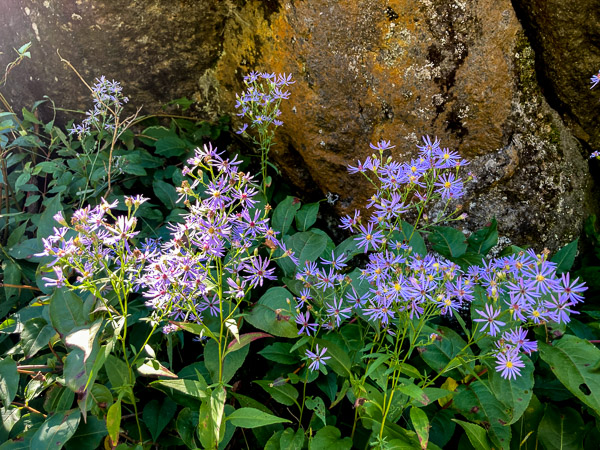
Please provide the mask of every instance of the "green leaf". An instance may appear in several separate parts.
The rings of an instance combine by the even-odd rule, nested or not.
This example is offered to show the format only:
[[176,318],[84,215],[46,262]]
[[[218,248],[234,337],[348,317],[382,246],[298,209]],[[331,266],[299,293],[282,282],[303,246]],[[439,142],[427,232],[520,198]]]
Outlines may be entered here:
[[118,442],[120,428],[121,422],[121,399],[119,398],[108,410],[106,418],[106,425],[109,437],[114,447]]
[[282,237],[286,234],[294,219],[296,213],[300,208],[301,205],[297,198],[289,196],[284,200],[278,204],[273,213],[272,221],[271,222],[273,229],[280,232]]
[[297,267],[303,267],[306,261],[315,261],[323,252],[327,247],[328,239],[325,235],[312,231],[294,233],[286,242],[288,248],[294,252],[294,256],[298,259]]
[[66,450],[95,450],[99,447],[102,440],[108,433],[105,422],[93,416],[87,418],[87,423],[81,423],[78,427],[76,432],[66,444]]
[[131,383],[129,371],[126,363],[111,353],[106,359],[105,364],[105,370],[107,374],[113,390],[132,384]]
[[43,246],[40,240],[36,239],[29,239],[15,245],[11,248],[9,248],[9,255],[16,259],[32,259],[37,260],[40,258],[32,255],[39,253],[43,250]]
[[303,205],[297,212],[295,217],[296,227],[299,231],[306,231],[316,222],[319,209],[319,202],[315,202],[317,203],[312,203]]
[[153,441],[156,442],[162,431],[174,416],[177,409],[177,404],[166,397],[162,403],[155,399],[151,400],[144,408],[142,417],[144,423],[151,433]]
[[309,450],[324,450],[322,449],[348,450],[352,448],[352,440],[348,437],[341,439],[341,433],[339,429],[333,426],[328,425],[318,431],[314,437],[309,442]]
[[[460,354],[462,349],[466,347],[466,343],[461,336],[450,328],[440,326],[435,330],[428,327],[424,332],[428,334],[435,332],[441,339],[436,339],[429,345],[419,348],[419,352],[422,359],[433,369],[440,373],[445,369],[447,372],[447,376],[454,378],[461,378],[451,369],[457,368],[464,377],[468,372],[462,365],[461,361],[457,358]],[[465,351],[465,355],[472,356],[472,352],[470,348]],[[470,363],[473,367],[475,363]]]
[[458,423],[465,431],[469,440],[475,449],[482,450],[491,450],[491,446],[485,429],[473,423],[463,421],[455,419],[450,419],[454,422]]
[[510,419],[509,424],[517,422],[526,410],[529,404],[533,394],[534,379],[533,374],[534,370],[533,363],[525,356],[521,354],[521,359],[524,363],[526,367],[521,368],[521,375],[512,380],[508,380],[503,378],[500,373],[496,371],[494,367],[490,367],[488,374],[489,384],[494,396],[506,406],[506,411]]
[[245,407],[236,410],[227,417],[227,420],[237,427],[246,428],[253,428],[260,427],[277,423],[285,423],[290,421],[286,419],[277,417],[254,408]]
[[431,228],[434,230],[428,237],[434,251],[448,258],[458,258],[466,252],[468,245],[464,234],[459,230],[449,227],[435,226]]
[[495,218],[493,218],[489,226],[472,233],[468,238],[468,250],[480,255],[485,255],[496,245],[498,241],[497,222]]
[[72,330],[85,324],[85,317],[83,313],[83,300],[74,292],[67,288],[55,289],[50,299],[50,322],[61,338],[70,333]]
[[57,334],[54,328],[47,324],[46,320],[39,318],[35,318],[27,321],[24,325],[21,335],[21,346],[25,354],[25,358],[30,358],[36,354],[41,349],[48,345],[49,341]]
[[17,369],[17,364],[9,357],[0,361],[0,399],[3,403],[5,409],[7,409],[14,399],[16,395],[19,383],[19,375]]
[[174,186],[161,180],[153,180],[153,189],[154,193],[162,203],[170,209],[174,209],[176,206],[178,196],[176,190]]
[[600,359],[600,350],[590,343],[573,335],[564,335],[561,339],[550,345],[540,341],[538,343],[540,356],[550,367],[554,374],[569,391],[598,414],[600,414],[600,374],[595,366]]
[[296,432],[291,428],[287,428],[282,433],[279,441],[279,445],[281,450],[293,450],[302,449],[304,444],[305,438],[304,430],[300,427]]
[[326,356],[330,356],[331,359],[326,360],[326,365],[339,375],[345,377],[351,376],[351,366],[352,364],[347,351],[343,350],[335,343],[330,340],[322,338],[324,339],[315,339],[315,342],[318,343],[321,349],[327,348]]
[[249,344],[254,341],[262,338],[273,337],[272,335],[266,333],[260,332],[250,332],[252,333],[247,333],[240,336],[239,340],[236,339],[230,342],[225,353],[225,356],[230,353],[241,349]]
[[74,409],[63,413],[59,413],[49,416],[33,436],[30,445],[32,449],[40,450],[45,449],[61,449],[64,445],[74,434],[79,424],[81,415],[78,409]]
[[568,244],[562,248],[551,258],[551,262],[555,263],[557,264],[556,273],[559,275],[569,271],[572,267],[574,263],[578,248],[578,238],[572,242]]
[[176,428],[179,435],[188,448],[194,449],[198,447],[194,438],[199,421],[199,412],[186,407],[180,411],[177,417],[176,424]]
[[572,408],[563,406],[559,407],[549,403],[546,406],[546,411],[539,425],[538,432],[538,437],[546,450],[578,450],[583,448],[584,427],[584,423],[582,418],[578,412]]
[[148,358],[145,362],[137,367],[137,371],[140,375],[148,377],[158,377],[177,378],[177,376],[169,370],[157,360],[155,359]]
[[207,397],[206,388],[206,383],[203,381],[188,379],[178,379],[176,380],[161,380],[150,383],[151,387],[158,389],[173,397],[173,399],[179,403],[181,403],[173,394],[177,394],[200,400]]
[[282,404],[287,406],[298,405],[297,400],[299,394],[296,388],[290,384],[286,383],[280,384],[265,380],[256,380],[252,382],[257,384],[273,397],[273,399]]
[[36,237],[41,246],[41,238],[45,238],[53,234],[53,228],[59,225],[53,218],[58,212],[63,210],[63,206],[61,200],[61,195],[59,194],[47,200],[44,204],[45,208],[39,219]]
[[222,371],[222,377],[219,381],[219,359],[220,359],[218,346],[216,342],[212,340],[206,344],[204,351],[204,363],[209,372],[214,383],[220,382],[227,383],[231,380],[237,371],[242,365],[249,352],[249,346],[245,346],[235,352],[227,354],[223,360]]
[[169,136],[158,139],[154,145],[156,149],[156,153],[165,157],[176,157],[184,155],[187,151],[187,146],[185,141],[175,136]]
[[314,411],[316,416],[321,420],[324,426],[327,425],[326,418],[326,408],[323,399],[320,397],[307,397],[305,401],[305,406],[310,410]]
[[262,356],[267,360],[276,362],[282,364],[286,364],[290,365],[298,363],[300,359],[296,353],[291,351],[292,346],[293,344],[285,342],[276,342],[266,347],[257,353]]
[[225,401],[226,397],[226,392],[225,388],[219,385],[214,390],[209,398],[203,401],[200,410],[198,428],[198,435],[202,444],[206,448],[215,448],[222,439],[225,431],[225,426],[223,422]]
[[420,233],[416,230],[415,230],[413,226],[407,222],[401,220],[401,226],[398,231],[398,233],[394,235],[394,238],[400,241],[400,242],[405,241],[412,247],[413,253],[415,253],[423,256],[427,254],[427,248],[424,240]]
[[67,411],[72,407],[75,396],[74,392],[63,386],[54,385],[47,393],[44,403],[44,409],[48,412],[54,413]]
[[268,290],[259,300],[246,319],[253,326],[270,334],[281,337],[294,338],[298,336],[298,330],[291,312],[295,310],[296,306],[296,302],[293,295],[287,289],[280,287],[273,287]]
[[410,416],[413,427],[418,437],[420,445],[423,450],[427,450],[428,446],[429,436],[429,420],[426,413],[421,409],[417,407],[413,406],[410,410]]
[[404,383],[400,383],[396,389],[402,393],[410,397],[420,404],[420,406],[424,406],[431,402],[426,395],[423,389],[418,386],[414,384]]

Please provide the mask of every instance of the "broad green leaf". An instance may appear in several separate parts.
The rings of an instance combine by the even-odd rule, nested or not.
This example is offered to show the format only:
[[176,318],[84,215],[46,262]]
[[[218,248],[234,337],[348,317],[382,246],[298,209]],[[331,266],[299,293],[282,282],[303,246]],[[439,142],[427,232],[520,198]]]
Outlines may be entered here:
[[496,245],[498,241],[497,222],[495,218],[493,218],[489,226],[472,233],[468,238],[468,247],[470,251],[480,255],[485,255]]
[[465,431],[469,440],[475,449],[482,450],[491,450],[492,448],[488,439],[487,436],[486,430],[480,426],[473,423],[463,421],[455,419],[450,419],[454,422],[459,424]]
[[317,431],[314,437],[309,442],[309,450],[321,450],[325,449],[348,450],[352,448],[352,441],[348,436],[342,439],[340,430],[333,426],[329,425]]
[[[420,357],[432,368],[440,374],[444,369],[447,371],[446,375],[455,378],[459,378],[452,369],[457,367],[463,376],[469,373],[462,366],[461,361],[457,358],[466,346],[466,343],[461,336],[450,328],[440,327],[436,330],[429,328],[423,331],[429,334],[435,332],[441,339],[436,339],[429,345],[419,348]],[[472,356],[472,352],[469,347],[465,352],[466,356]],[[469,364],[474,365],[474,363]]]
[[152,126],[145,128],[139,136],[140,141],[149,146],[153,146],[159,139],[167,137],[176,137],[176,133],[173,131],[163,126]]
[[176,402],[185,406],[198,407],[201,399],[207,398],[206,387],[207,387],[206,382],[190,379],[178,379],[176,380],[161,380],[150,383],[151,387],[158,389],[170,396]]
[[60,449],[74,434],[79,424],[81,416],[78,409],[74,409],[63,413],[57,413],[49,416],[33,436],[31,442],[31,449],[41,450],[46,449]]
[[109,407],[106,418],[106,425],[109,437],[112,443],[114,447],[118,442],[122,414],[121,411],[121,399],[119,398],[114,404]]
[[298,259],[298,263],[297,267],[303,267],[306,261],[315,261],[320,256],[327,247],[328,241],[327,236],[326,236],[312,230],[310,231],[294,233],[290,238],[285,240],[287,247],[294,252],[294,256]]
[[87,423],[80,423],[74,435],[69,440],[66,445],[66,450],[95,450],[99,447],[102,440],[108,433],[105,421],[99,419],[93,416],[87,418]]
[[206,367],[209,372],[214,383],[222,382],[227,383],[231,380],[237,371],[242,365],[249,351],[249,346],[241,347],[238,351],[227,354],[223,360],[221,378],[219,380],[219,359],[220,359],[217,342],[211,340],[206,345],[204,351],[204,362]]
[[152,436],[153,441],[156,442],[161,433],[170,421],[175,415],[177,408],[177,404],[168,398],[166,398],[161,402],[155,399],[151,400],[144,408],[142,417],[144,423],[150,432]]
[[217,338],[207,326],[201,324],[185,322],[175,322],[173,324],[184,330],[189,332],[200,336],[200,337],[204,336],[208,336],[212,339],[217,340]]
[[562,248],[551,258],[551,262],[555,263],[557,264],[556,273],[559,275],[569,271],[573,266],[578,249],[578,238],[572,242],[568,244]]
[[48,412],[54,413],[67,411],[72,407],[75,396],[74,392],[63,386],[56,384],[47,393],[44,403],[44,409]]
[[564,335],[561,339],[553,342],[553,346],[542,342],[538,342],[540,356],[550,367],[554,374],[569,391],[598,414],[600,414],[600,373],[597,369],[596,364],[600,359],[600,350],[594,345],[573,335]]
[[250,313],[246,316],[246,320],[253,326],[270,334],[281,337],[294,338],[298,336],[298,330],[291,312],[295,310],[296,306],[296,302],[293,295],[287,289],[280,287],[273,287],[268,290],[259,300]]
[[103,323],[102,319],[98,319],[96,322],[86,327],[82,327],[73,331],[65,337],[64,341],[66,346],[69,348],[78,348],[84,352],[84,357],[83,362],[85,364],[92,353],[94,349],[94,345],[99,331]]
[[45,238],[53,234],[53,228],[60,225],[54,220],[53,216],[58,212],[63,210],[63,206],[61,202],[61,195],[59,194],[47,200],[44,204],[45,208],[39,220],[36,236],[41,246],[41,238]]
[[295,218],[296,224],[296,228],[300,231],[306,231],[316,222],[319,209],[319,203],[317,202],[303,205],[297,212]]
[[20,421],[21,417],[21,408],[17,407],[9,407],[5,408],[4,405],[0,410],[0,442],[6,442],[14,426]]
[[46,320],[39,318],[35,318],[27,321],[24,325],[21,335],[21,348],[23,349],[26,358],[30,358],[36,354],[41,349],[48,345],[49,341],[56,335],[55,329],[51,326],[47,324]]
[[325,361],[327,366],[331,367],[331,369],[339,375],[345,377],[349,377],[351,374],[351,367],[352,363],[348,355],[348,353],[341,348],[335,343],[328,339],[323,338],[315,340],[319,345],[321,349],[327,348],[326,356],[330,356],[332,358]]
[[194,411],[187,407],[181,410],[177,417],[176,424],[176,428],[179,435],[183,441],[189,448],[193,449],[198,447],[195,439],[196,429],[198,428],[199,420],[199,414],[198,410]]
[[298,405],[297,400],[299,393],[295,387],[288,383],[278,384],[271,381],[263,380],[256,380],[252,382],[257,384],[273,397],[273,399],[282,404],[289,406]]
[[533,394],[534,379],[533,376],[534,368],[532,362],[525,355],[521,355],[521,360],[525,363],[525,367],[521,368],[521,375],[512,380],[506,380],[491,366],[488,373],[489,384],[490,388],[497,399],[506,405],[506,411],[510,419],[508,424],[512,424],[519,420],[529,404]]
[[257,353],[262,356],[267,360],[276,362],[282,364],[287,364],[289,365],[298,363],[300,359],[299,355],[291,350],[293,344],[285,342],[276,342],[266,347]]
[[112,387],[115,390],[121,387],[126,386],[131,384],[129,370],[126,363],[111,353],[106,359],[105,364],[105,369]]
[[584,422],[581,416],[577,411],[570,407],[558,406],[548,403],[546,406],[546,411],[539,425],[538,432],[538,438],[546,450],[578,450],[583,448],[584,426]]
[[531,450],[535,448],[538,440],[537,433],[538,428],[545,411],[545,406],[533,395],[529,404],[524,413],[516,423],[512,425],[513,441],[520,444],[522,450]]
[[406,383],[400,383],[396,389],[402,393],[410,397],[416,401],[419,406],[425,406],[430,402],[423,389],[414,384],[408,382]]
[[177,375],[176,375],[170,371],[157,360],[149,358],[142,363],[144,364],[139,365],[136,369],[139,374],[143,376],[150,377],[158,377],[177,378]]
[[176,190],[174,186],[161,180],[154,180],[152,186],[153,184],[153,191],[157,198],[168,208],[172,209],[176,208],[177,200],[178,196]]
[[417,407],[413,406],[410,410],[410,416],[413,427],[418,437],[420,445],[423,450],[427,450],[428,446],[429,436],[429,420],[426,413],[421,409]]
[[274,337],[271,335],[266,333],[260,332],[253,332],[247,333],[239,336],[239,340],[237,339],[230,342],[228,346],[226,351],[225,356],[230,353],[237,351],[248,345],[252,342],[259,339],[269,337]]
[[427,237],[434,250],[441,255],[450,258],[458,258],[466,252],[468,245],[464,234],[458,230],[450,227],[432,226],[433,232]]
[[154,145],[156,149],[156,154],[161,155],[165,157],[176,157],[181,156],[185,154],[187,150],[187,146],[185,141],[175,136],[167,136],[158,139]]
[[9,248],[9,255],[16,259],[39,260],[39,257],[32,256],[43,251],[43,246],[41,240],[35,239],[28,239],[26,240],[14,245],[12,248]]
[[254,408],[245,407],[247,408],[241,408],[236,410],[227,417],[227,420],[237,427],[246,428],[253,428],[260,427],[277,423],[285,423],[290,421],[264,412]]
[[271,223],[274,230],[280,232],[282,237],[286,234],[293,221],[297,211],[299,210],[301,205],[298,199],[289,195],[285,200],[278,204],[274,211]]
[[224,387],[216,385],[215,389],[207,399],[203,400],[200,410],[198,428],[198,436],[204,448],[215,448],[222,439],[225,431],[225,424],[223,423],[224,411],[224,405],[226,397],[226,391]]
[[14,399],[19,385],[19,376],[16,362],[9,357],[8,357],[0,361],[0,399],[3,403],[3,407],[7,409]]
[[362,249],[358,248],[358,242],[353,235],[352,237],[347,238],[338,245],[335,249],[335,256],[339,258],[342,254],[345,255],[347,260],[348,260],[355,256],[363,253]]
[[511,418],[505,405],[494,396],[487,385],[480,381],[476,381],[468,386],[461,386],[462,390],[454,396],[452,405],[466,417],[470,420],[477,421],[484,421],[490,424],[488,431],[488,435],[494,447],[502,449],[508,449],[511,441],[511,428],[508,424]]
[[293,428],[287,428],[282,433],[279,441],[279,445],[281,450],[295,450],[300,449],[304,446],[305,436],[304,431],[300,428],[294,432]]
[[51,323],[62,338],[76,328],[84,325],[86,320],[83,311],[83,300],[73,291],[66,288],[61,288],[54,291],[50,299],[49,313]]
[[[21,284],[22,272],[21,267],[16,262],[10,261],[6,261],[5,264],[3,278],[4,289],[6,300],[0,304],[0,317],[4,317],[12,308],[17,299],[16,298],[11,302],[12,297],[17,297],[20,291],[18,288],[7,286],[11,285],[17,286]],[[0,265],[0,271],[2,268],[1,263]]]

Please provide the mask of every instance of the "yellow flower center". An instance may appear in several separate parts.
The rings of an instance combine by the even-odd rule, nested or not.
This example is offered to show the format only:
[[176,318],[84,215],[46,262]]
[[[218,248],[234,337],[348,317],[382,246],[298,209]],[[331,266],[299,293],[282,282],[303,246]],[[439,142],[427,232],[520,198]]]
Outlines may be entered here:
[[509,369],[513,367],[513,363],[511,361],[507,361],[506,363],[506,367],[509,368]]

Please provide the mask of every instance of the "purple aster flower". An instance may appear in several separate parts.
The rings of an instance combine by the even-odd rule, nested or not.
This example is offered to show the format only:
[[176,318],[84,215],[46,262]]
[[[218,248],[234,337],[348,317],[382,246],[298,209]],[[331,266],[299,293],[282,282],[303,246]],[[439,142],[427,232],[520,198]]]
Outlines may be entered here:
[[588,289],[585,285],[585,283],[577,284],[579,277],[571,282],[569,273],[564,273],[561,277],[559,286],[557,290],[561,300],[566,301],[570,301],[574,303],[583,302],[583,295],[581,295],[584,291]]
[[558,323],[569,323],[570,319],[569,314],[571,313],[578,314],[578,312],[569,308],[575,304],[567,300],[563,300],[555,298],[552,294],[551,301],[545,301],[544,305],[547,309],[548,317]]
[[535,302],[542,294],[538,292],[534,279],[524,279],[523,277],[519,277],[516,281],[509,282],[507,286],[510,297],[518,302],[523,304],[527,304]]
[[534,351],[537,351],[537,342],[527,339],[527,331],[521,327],[517,327],[519,328],[513,330],[507,331],[503,334],[502,338],[506,341],[513,345],[516,351],[522,351],[525,353],[530,354]]
[[311,352],[310,350],[306,350],[306,357],[312,360],[311,364],[309,366],[310,371],[315,371],[320,369],[321,365],[326,365],[325,360],[332,358],[328,356],[324,356],[327,351],[326,347],[319,349],[319,345],[317,343],[315,353]]
[[52,268],[57,278],[56,279],[48,277],[41,277],[42,281],[45,281],[45,287],[53,287],[60,288],[65,285],[65,280],[62,267],[57,266],[53,266]]
[[439,188],[434,191],[442,195],[442,199],[459,198],[464,194],[462,181],[459,177],[458,180],[453,173],[447,173],[441,175],[438,180],[433,184]]
[[496,371],[501,373],[502,377],[510,380],[511,378],[516,379],[516,375],[520,375],[520,368],[526,367],[522,361],[515,348],[514,350],[509,350],[505,353],[501,352],[496,355]]
[[304,307],[305,303],[312,299],[309,288],[304,288],[300,293],[300,297],[296,297],[297,303],[297,309],[298,307],[300,309]]
[[351,287],[351,292],[346,293],[346,299],[352,304],[354,309],[358,309],[362,307],[367,301],[369,294],[368,292],[363,294],[364,295],[359,295],[354,288],[355,287]]
[[370,143],[370,147],[375,150],[381,151],[393,148],[395,148],[395,146],[390,144],[390,141],[381,140],[376,144],[374,144]]
[[270,262],[268,258],[263,258],[260,256],[251,258],[251,264],[245,263],[243,268],[250,274],[244,277],[249,281],[251,287],[263,286],[263,279],[274,280],[277,278],[273,275],[275,268],[267,269]]
[[591,81],[591,85],[590,89],[594,88],[599,82],[600,84],[600,71],[599,73],[592,76],[590,80]]
[[360,235],[353,240],[359,241],[358,248],[364,247],[364,253],[367,253],[369,249],[377,250],[379,246],[383,241],[383,233],[381,230],[373,231],[374,223],[369,223],[366,228],[364,225],[359,225]]
[[299,335],[305,333],[310,337],[311,333],[315,333],[318,327],[318,323],[310,323],[310,314],[307,310],[305,313],[301,313],[296,316],[295,321],[301,328],[298,333]]
[[340,298],[339,300],[333,299],[333,303],[327,307],[326,311],[330,317],[335,323],[336,327],[339,327],[343,319],[348,319],[352,308],[350,307],[343,308],[342,306],[343,300]]
[[342,254],[338,257],[335,256],[335,254],[334,250],[332,250],[331,255],[331,260],[327,260],[324,258],[320,258],[323,264],[332,266],[332,268],[339,270],[345,267],[347,267],[347,264],[345,264],[346,258],[345,254]]
[[355,166],[348,165],[348,172],[351,174],[359,173],[363,173],[369,168],[359,160],[358,162],[357,160],[357,165]]
[[495,336],[499,330],[499,326],[504,326],[505,322],[500,321],[495,318],[500,314],[501,310],[495,311],[490,304],[486,304],[485,307],[486,311],[485,312],[478,310],[475,311],[484,318],[480,319],[474,319],[475,322],[484,322],[484,326],[482,327],[480,331],[484,332],[489,325],[488,335]]
[[422,139],[424,143],[423,145],[417,145],[417,148],[421,151],[424,156],[430,156],[435,149],[439,149],[440,143],[439,139],[436,136],[434,141],[432,142],[431,138],[428,136],[423,136]]
[[352,230],[358,223],[360,219],[360,211],[356,210],[354,212],[353,218],[348,215],[345,216],[340,219],[341,224],[339,226],[340,228],[345,229]]

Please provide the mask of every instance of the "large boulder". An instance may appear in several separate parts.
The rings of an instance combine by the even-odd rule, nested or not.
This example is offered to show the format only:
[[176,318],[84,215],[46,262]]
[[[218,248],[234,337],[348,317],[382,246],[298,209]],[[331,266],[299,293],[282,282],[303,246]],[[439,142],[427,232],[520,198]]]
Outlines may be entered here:
[[447,146],[474,160],[471,169],[476,178],[464,207],[470,217],[466,227],[477,228],[496,216],[502,234],[519,243],[555,248],[578,235],[586,211],[586,194],[592,184],[581,146],[542,96],[536,78],[533,52],[509,0],[484,0],[476,2],[438,0],[352,1],[325,0],[318,2],[286,1],[273,10],[256,1],[245,2],[226,25],[224,48],[213,75],[220,85],[220,103],[233,105],[233,92],[240,89],[241,72],[255,68],[293,74],[297,82],[292,88],[292,99],[284,110],[283,143],[274,149],[273,156],[293,181],[307,191],[316,186],[320,192],[340,195],[340,211],[363,205],[371,190],[361,177],[347,175],[345,165],[372,153],[368,144],[384,138],[398,146],[391,152],[396,158],[407,159],[414,155],[422,134],[436,135]]
[[[297,0],[158,1],[11,0],[4,2],[0,41],[3,45],[0,62],[4,67],[12,58],[11,49],[33,39],[32,60],[17,68],[4,92],[14,105],[30,104],[46,93],[65,108],[87,108],[89,96],[84,86],[56,55],[57,48],[89,81],[102,74],[122,82],[134,105],[144,105],[147,112],[157,111],[164,102],[183,95],[195,99],[198,116],[208,118],[234,113],[235,93],[242,90],[242,75],[251,70],[291,73],[297,82],[291,87],[292,99],[283,106],[284,123],[271,157],[302,192],[322,197],[329,192],[339,196],[338,213],[362,206],[371,191],[360,177],[347,175],[346,165],[370,154],[369,143],[386,138],[396,145],[391,154],[399,159],[410,159],[422,135],[437,135],[445,144],[473,161],[469,169],[476,176],[463,207],[469,216],[465,227],[474,229],[497,217],[500,232],[516,243],[556,248],[576,236],[590,207],[591,178],[582,146],[542,94],[538,81],[534,53],[529,38],[535,39],[530,25],[525,34],[510,0],[352,0],[301,1]],[[584,81],[579,95],[590,95]]]

